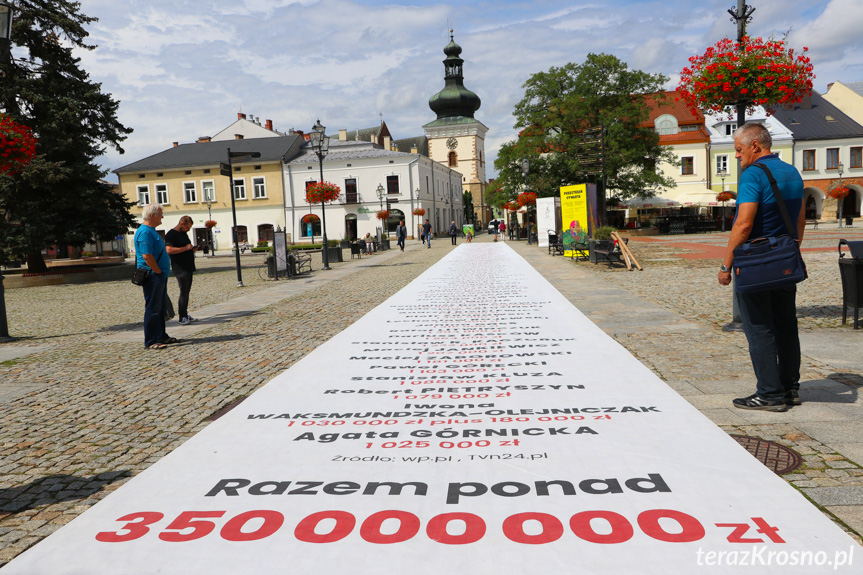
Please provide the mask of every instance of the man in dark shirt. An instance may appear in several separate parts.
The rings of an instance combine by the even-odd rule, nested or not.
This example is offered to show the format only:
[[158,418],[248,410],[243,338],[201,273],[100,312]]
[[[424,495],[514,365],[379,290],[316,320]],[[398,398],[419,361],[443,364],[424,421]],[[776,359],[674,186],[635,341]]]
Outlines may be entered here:
[[176,278],[180,292],[178,303],[178,321],[182,324],[188,324],[197,320],[188,315],[187,309],[195,265],[195,252],[198,247],[193,247],[187,233],[193,227],[193,220],[188,216],[182,216],[177,226],[168,231],[165,236],[166,249],[171,261],[171,269]]

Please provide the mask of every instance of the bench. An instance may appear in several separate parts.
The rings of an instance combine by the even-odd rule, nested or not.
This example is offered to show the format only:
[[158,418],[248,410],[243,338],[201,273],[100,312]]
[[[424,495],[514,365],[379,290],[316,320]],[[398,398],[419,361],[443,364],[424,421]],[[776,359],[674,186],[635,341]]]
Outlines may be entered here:
[[573,242],[568,248],[571,253],[571,258],[575,261],[585,260],[589,260],[589,247],[586,243],[580,242]]
[[558,255],[564,255],[563,245],[559,236],[555,233],[549,230],[548,235],[548,253],[553,256]]
[[[621,254],[621,250],[612,240],[607,241],[597,242],[596,246],[590,252],[591,256],[595,254],[593,263],[598,264],[601,259],[608,262],[608,267],[612,268],[614,263],[619,263],[624,264]],[[628,244],[628,238],[624,238],[624,242]]]

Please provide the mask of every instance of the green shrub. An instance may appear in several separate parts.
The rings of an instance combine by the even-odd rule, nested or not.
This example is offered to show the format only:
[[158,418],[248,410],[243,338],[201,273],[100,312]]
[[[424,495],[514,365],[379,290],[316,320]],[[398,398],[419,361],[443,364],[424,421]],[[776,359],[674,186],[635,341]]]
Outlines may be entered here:
[[593,239],[598,240],[609,240],[611,236],[611,233],[616,231],[616,228],[612,226],[602,226],[598,227],[594,230]]

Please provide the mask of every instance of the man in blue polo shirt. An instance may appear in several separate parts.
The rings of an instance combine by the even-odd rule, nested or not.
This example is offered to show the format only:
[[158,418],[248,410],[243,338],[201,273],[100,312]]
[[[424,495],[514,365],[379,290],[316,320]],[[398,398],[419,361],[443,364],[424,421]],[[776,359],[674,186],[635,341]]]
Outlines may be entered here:
[[144,207],[142,215],[143,223],[136,231],[134,238],[137,268],[150,268],[151,272],[143,286],[145,305],[144,323],[145,345],[148,349],[159,350],[164,349],[168,343],[178,343],[176,339],[168,336],[165,329],[165,313],[167,305],[167,282],[170,271],[170,260],[165,248],[165,244],[155,228],[161,224],[163,216],[162,208],[157,204],[150,204]]
[[[735,293],[749,347],[750,356],[756,378],[756,393],[748,397],[733,399],[735,408],[783,412],[791,405],[799,405],[800,351],[796,313],[796,284],[780,288],[748,293]],[[792,223],[796,224],[797,242],[802,242],[806,215],[802,207],[804,186],[801,176],[793,166],[783,162],[771,151],[772,139],[767,129],[759,123],[746,123],[734,132],[734,146],[742,171],[739,181],[736,216],[718,277],[720,285],[729,285],[732,280],[734,249],[752,238],[789,235],[794,231],[787,229],[765,172],[751,164],[762,163],[773,173]]]

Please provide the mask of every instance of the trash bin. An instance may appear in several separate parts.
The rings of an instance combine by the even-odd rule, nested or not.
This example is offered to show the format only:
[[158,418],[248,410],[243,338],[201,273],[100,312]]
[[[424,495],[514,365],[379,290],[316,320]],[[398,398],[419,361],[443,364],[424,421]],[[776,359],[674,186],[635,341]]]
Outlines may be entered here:
[[853,227],[853,216],[846,216],[845,219],[845,223],[846,227]]
[[[843,304],[842,325],[846,324],[848,307],[852,307],[854,318],[854,330],[859,329],[859,311],[863,303],[863,241],[848,241],[841,238],[838,245],[840,274],[843,292]],[[843,244],[848,246],[850,257],[846,258],[846,253],[841,250]]]

